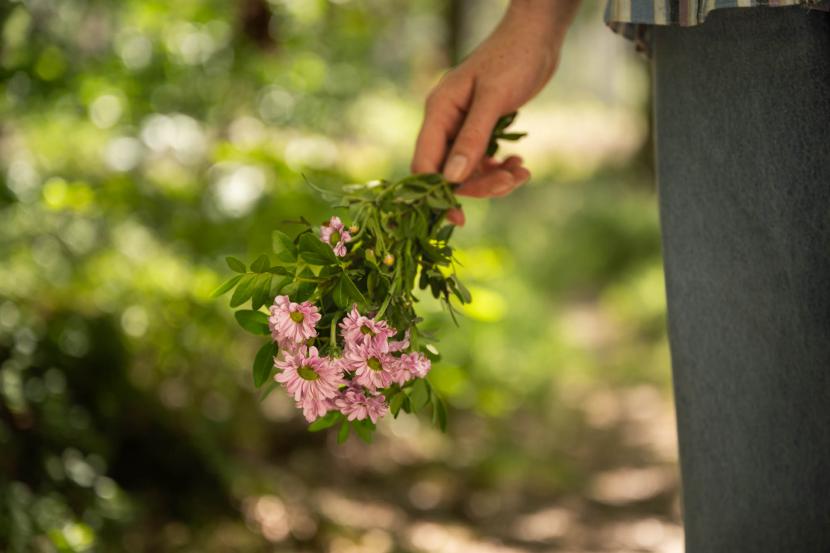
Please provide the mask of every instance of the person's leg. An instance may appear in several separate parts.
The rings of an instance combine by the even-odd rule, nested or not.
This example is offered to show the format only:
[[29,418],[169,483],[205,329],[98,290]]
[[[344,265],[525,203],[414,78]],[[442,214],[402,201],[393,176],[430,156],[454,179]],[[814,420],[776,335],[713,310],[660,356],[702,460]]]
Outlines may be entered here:
[[792,7],[715,10],[703,25],[694,28],[662,27],[654,30],[653,54],[658,192],[668,308],[668,327],[677,415],[687,553],[825,553],[830,551],[830,146],[830,14]]

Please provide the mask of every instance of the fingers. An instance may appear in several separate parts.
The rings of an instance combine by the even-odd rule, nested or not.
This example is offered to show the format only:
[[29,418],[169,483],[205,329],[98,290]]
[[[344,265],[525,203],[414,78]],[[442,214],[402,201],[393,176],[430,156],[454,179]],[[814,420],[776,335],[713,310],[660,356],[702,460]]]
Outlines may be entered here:
[[[511,155],[502,161],[498,161],[497,159],[490,157],[485,157],[479,165],[479,172],[483,173],[495,169],[508,169],[521,166],[524,160],[518,155]],[[475,176],[475,173],[471,176]]]
[[503,164],[501,163],[507,163],[511,159],[518,156],[513,156],[501,162],[495,158],[491,157],[484,157],[479,165],[478,172],[482,172],[497,168]]
[[[481,162],[478,169],[472,177],[457,187],[455,194],[481,198],[506,195],[529,179],[531,173],[522,166],[523,161],[521,157],[513,155],[501,162],[486,156]],[[463,226],[465,222],[465,215],[461,208],[451,208],[446,213],[446,218],[448,222],[457,226]]]
[[427,99],[424,120],[416,142],[416,146],[411,165],[412,173],[419,173],[440,172],[441,166],[447,153],[448,145],[461,127],[472,90],[472,85],[469,81],[445,79],[445,83],[436,88]]
[[459,227],[465,225],[465,216],[463,210],[460,208],[450,208],[446,213],[446,217],[448,222]]
[[512,156],[496,167],[482,171],[461,184],[454,192],[458,195],[481,198],[505,196],[530,178],[530,173],[522,164],[522,160],[517,156]]
[[478,90],[475,95],[460,131],[454,141],[453,145],[443,169],[444,177],[451,182],[462,182],[469,177],[484,155],[487,147],[492,130],[496,122],[501,115],[501,106],[502,102],[498,95],[492,92]]

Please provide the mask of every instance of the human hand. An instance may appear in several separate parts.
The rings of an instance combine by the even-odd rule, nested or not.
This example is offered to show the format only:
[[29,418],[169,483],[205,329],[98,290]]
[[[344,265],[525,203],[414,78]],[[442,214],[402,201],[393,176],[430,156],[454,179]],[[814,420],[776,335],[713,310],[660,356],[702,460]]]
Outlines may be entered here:
[[[483,157],[467,179],[460,184],[455,190],[455,194],[466,196],[480,198],[504,196],[529,179],[530,171],[522,165],[523,161],[521,157],[513,155],[500,162],[490,157]],[[449,222],[462,227],[465,222],[464,212],[459,208],[452,208],[446,215]]]
[[[573,16],[578,0],[514,0],[496,29],[466,60],[446,74],[428,96],[424,121],[418,137],[411,168],[413,172],[443,172],[448,181],[461,183],[456,193],[476,197],[504,196],[527,180],[530,174],[518,157],[511,157],[501,162],[484,156],[492,129],[501,115],[515,111],[539,92],[555,72],[565,31]],[[463,213],[453,210],[447,215],[450,221],[463,223]]]

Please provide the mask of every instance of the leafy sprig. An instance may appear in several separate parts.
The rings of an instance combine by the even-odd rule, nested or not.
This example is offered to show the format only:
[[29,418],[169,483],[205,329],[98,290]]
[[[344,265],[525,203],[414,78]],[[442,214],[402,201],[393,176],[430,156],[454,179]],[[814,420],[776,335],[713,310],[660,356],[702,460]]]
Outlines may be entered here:
[[[272,232],[272,253],[259,255],[249,266],[235,257],[227,257],[227,265],[235,274],[214,290],[214,298],[233,291],[229,302],[241,327],[256,335],[269,336],[268,315],[262,311],[278,294],[287,295],[295,302],[310,301],[319,307],[322,317],[316,326],[318,332],[312,343],[323,353],[337,355],[343,347],[336,325],[354,304],[360,312],[386,321],[401,332],[408,332],[412,351],[422,351],[435,360],[438,352],[431,344],[432,338],[420,332],[416,289],[425,290],[444,304],[457,325],[456,310],[452,298],[460,304],[470,303],[471,295],[456,273],[453,248],[449,244],[456,227],[445,220],[449,209],[460,207],[453,193],[454,185],[439,174],[413,174],[396,181],[376,181],[365,184],[344,186],[340,192],[322,191],[339,208],[349,212],[351,238],[344,256],[340,257],[332,250],[335,243],[323,243],[317,228],[303,218],[296,222],[301,230],[293,237],[279,230]],[[433,423],[446,431],[447,405],[426,378],[415,378],[402,385],[393,384],[382,391],[394,418],[402,411],[412,413],[431,405]],[[341,423],[337,441],[344,441],[351,431],[368,442],[375,426],[369,419],[349,421],[339,411],[331,411],[309,425],[309,430],[318,431]],[[279,350],[270,339],[257,351],[253,366],[253,382],[258,389],[270,382],[262,394],[262,399],[275,387],[273,359]],[[512,114],[500,118],[493,131],[487,153],[493,156],[500,140],[517,140],[525,134],[504,132],[516,115]]]

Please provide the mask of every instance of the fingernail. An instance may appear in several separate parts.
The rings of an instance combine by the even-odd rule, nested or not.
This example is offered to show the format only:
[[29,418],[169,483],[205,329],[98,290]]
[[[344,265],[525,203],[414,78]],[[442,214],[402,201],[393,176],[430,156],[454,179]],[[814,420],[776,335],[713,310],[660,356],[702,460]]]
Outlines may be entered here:
[[467,165],[467,157],[460,154],[455,154],[448,160],[443,172],[446,179],[451,182],[456,182],[460,180]]

